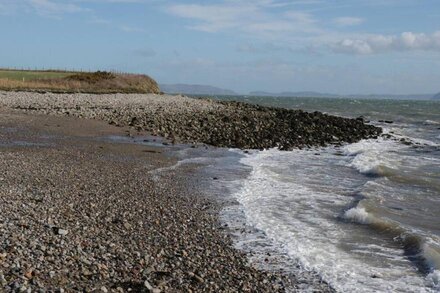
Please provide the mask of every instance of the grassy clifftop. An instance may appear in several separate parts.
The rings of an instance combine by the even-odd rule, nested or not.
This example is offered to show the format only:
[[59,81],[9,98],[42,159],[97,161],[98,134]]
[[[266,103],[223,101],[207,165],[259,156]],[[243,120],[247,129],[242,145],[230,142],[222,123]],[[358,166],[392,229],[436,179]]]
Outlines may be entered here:
[[155,80],[146,75],[136,74],[120,74],[108,72],[90,72],[46,71],[14,70],[0,69],[0,90],[21,91],[44,91],[62,93],[156,93],[160,93],[159,87]]

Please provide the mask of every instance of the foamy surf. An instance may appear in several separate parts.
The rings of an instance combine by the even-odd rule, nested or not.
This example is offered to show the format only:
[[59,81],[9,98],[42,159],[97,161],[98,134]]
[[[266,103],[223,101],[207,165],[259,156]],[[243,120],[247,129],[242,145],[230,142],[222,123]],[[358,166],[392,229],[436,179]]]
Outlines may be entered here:
[[366,208],[353,207],[355,208],[351,208],[344,213],[344,218],[348,220],[356,222],[362,224],[369,224],[373,223],[377,220],[364,209]]
[[[393,153],[399,145],[384,140],[377,142],[369,141],[343,147],[344,157],[333,155],[339,150],[332,148],[320,150],[318,157],[315,151],[297,150],[290,152],[281,152],[277,150],[268,150],[244,157],[241,163],[252,168],[250,176],[241,183],[241,187],[234,195],[242,206],[247,223],[263,233],[267,238],[268,244],[284,251],[294,263],[298,263],[303,270],[316,272],[335,289],[342,292],[415,292],[435,292],[437,288],[437,268],[434,264],[426,274],[420,273],[417,268],[405,254],[399,243],[393,241],[393,237],[383,237],[380,232],[396,226],[396,233],[404,231],[392,223],[368,211],[368,206],[382,200],[381,196],[371,197],[375,200],[364,204],[365,196],[373,189],[377,189],[380,184],[363,175],[382,166],[397,169],[398,164],[388,157],[380,161],[375,161],[369,158],[380,153],[387,152]],[[368,235],[369,226],[381,228]],[[365,169],[360,168],[361,164],[368,165]],[[423,249],[423,259],[428,262]],[[367,228],[359,228],[358,224],[361,224]],[[360,173],[352,172],[352,167]],[[364,186],[367,193],[362,194]],[[240,245],[246,247],[247,242]]]
[[427,276],[428,284],[430,286],[434,289],[440,291],[440,272],[439,270],[435,270],[435,271],[431,273]]
[[440,125],[440,121],[426,120],[424,122],[425,125]]
[[398,170],[401,158],[397,151],[405,147],[397,142],[381,138],[377,140],[364,140],[354,144],[348,145],[344,147],[344,154],[354,157],[349,165],[364,174],[373,175],[384,175],[387,171]]
[[[379,217],[367,211],[365,207],[362,206],[362,200],[358,205],[345,211],[343,218],[352,222],[367,225],[383,234],[388,235],[388,237],[401,244],[404,250],[405,255],[411,259],[415,266],[418,266],[418,269],[426,274],[430,274],[434,273],[440,269],[440,248],[437,243],[438,237],[434,242],[432,238],[425,239],[423,235],[419,235],[416,230],[409,229],[401,225],[397,222],[394,222],[389,219]],[[428,279],[432,279],[430,276]]]
[[[306,98],[289,98],[264,97],[247,100],[260,104],[313,111],[317,110],[353,118],[361,116],[384,129],[385,136],[375,140],[368,140],[341,147],[285,152],[270,150],[247,156],[240,161],[252,171],[247,178],[234,183],[233,196],[241,203],[236,207],[233,219],[241,218],[247,223],[246,230],[255,231],[239,239],[236,246],[254,252],[252,259],[256,261],[263,259],[255,256],[266,251],[280,251],[279,255],[286,255],[288,262],[283,258],[278,267],[288,270],[298,266],[303,271],[314,272],[340,292],[440,292],[439,281],[438,253],[440,249],[440,140],[438,124],[440,120],[440,109],[438,102],[426,101],[387,101]],[[267,262],[262,261],[261,266],[265,266]]]

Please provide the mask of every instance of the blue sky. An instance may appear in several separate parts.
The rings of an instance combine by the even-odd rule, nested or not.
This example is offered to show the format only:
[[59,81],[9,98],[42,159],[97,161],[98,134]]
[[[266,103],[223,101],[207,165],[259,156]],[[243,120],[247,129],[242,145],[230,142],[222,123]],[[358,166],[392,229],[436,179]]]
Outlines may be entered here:
[[396,94],[431,93],[440,92],[440,0],[228,0],[208,1],[135,0],[0,0],[0,67],[60,68],[98,70],[116,70],[149,74],[161,83],[177,83],[206,84],[230,89],[243,93],[256,90],[275,91],[315,91],[345,94],[391,93]]

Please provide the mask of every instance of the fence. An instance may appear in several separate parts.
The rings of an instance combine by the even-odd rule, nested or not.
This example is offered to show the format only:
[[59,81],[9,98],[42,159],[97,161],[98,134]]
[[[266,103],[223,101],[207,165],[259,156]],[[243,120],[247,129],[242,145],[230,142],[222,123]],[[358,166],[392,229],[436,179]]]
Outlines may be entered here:
[[35,68],[27,67],[0,67],[0,71],[19,71],[40,72],[54,72],[75,73],[91,73],[99,71],[103,71],[110,72],[114,74],[123,75],[137,75],[137,73],[133,73],[123,71],[119,70],[109,69],[98,69],[94,70],[90,69],[86,69],[80,68],[81,69],[74,68],[76,69],[68,68],[43,68],[45,67],[40,68],[34,67]]

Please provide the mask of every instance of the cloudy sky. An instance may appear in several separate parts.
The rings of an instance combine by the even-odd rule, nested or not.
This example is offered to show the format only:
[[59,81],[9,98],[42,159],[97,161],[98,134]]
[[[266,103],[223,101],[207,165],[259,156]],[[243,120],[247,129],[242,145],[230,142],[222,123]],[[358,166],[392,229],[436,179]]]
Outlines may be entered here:
[[345,94],[391,93],[396,94],[431,93],[440,92],[440,0],[219,0],[215,1],[133,0],[0,0],[0,67],[60,68],[98,70],[115,70],[146,73],[162,83],[206,84],[230,89],[243,93],[254,90],[277,91],[315,91]]

